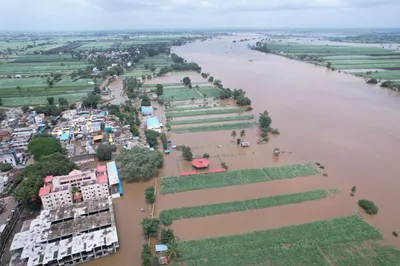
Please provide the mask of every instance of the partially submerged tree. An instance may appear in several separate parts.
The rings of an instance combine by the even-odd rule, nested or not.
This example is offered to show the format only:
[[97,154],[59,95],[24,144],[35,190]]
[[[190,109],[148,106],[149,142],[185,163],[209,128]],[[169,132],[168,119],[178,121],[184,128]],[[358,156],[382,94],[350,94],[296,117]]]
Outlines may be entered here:
[[117,156],[116,161],[120,164],[119,171],[122,178],[128,182],[139,181],[144,181],[149,179],[156,174],[158,169],[163,165],[164,161],[163,155],[159,152],[151,151],[147,148],[134,147],[133,149],[129,150],[124,150]]
[[182,149],[182,153],[183,159],[188,161],[192,161],[193,157],[193,154],[190,147],[186,146],[183,146]]
[[233,136],[233,140],[235,140],[237,135],[236,131],[232,131],[231,136],[232,138]]
[[177,258],[178,258],[182,255],[182,251],[180,247],[178,242],[174,239],[175,240],[171,240],[168,244],[167,243],[168,249],[166,252],[166,256],[171,260]]
[[142,228],[143,234],[149,237],[157,235],[159,228],[160,221],[156,218],[146,218],[141,221]]
[[163,95],[163,85],[161,84],[157,84],[156,91],[156,93],[158,96]]
[[184,77],[183,79],[183,83],[187,86],[189,86],[191,83],[191,81],[189,77]]

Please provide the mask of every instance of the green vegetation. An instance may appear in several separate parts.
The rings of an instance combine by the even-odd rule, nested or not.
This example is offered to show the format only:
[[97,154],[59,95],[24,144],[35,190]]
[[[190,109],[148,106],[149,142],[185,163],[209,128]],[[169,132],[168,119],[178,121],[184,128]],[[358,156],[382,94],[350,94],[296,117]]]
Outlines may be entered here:
[[142,261],[142,266],[152,266],[152,256],[151,249],[148,244],[143,244],[142,249],[141,257]]
[[122,166],[118,169],[123,180],[130,182],[143,180],[147,180],[156,174],[158,169],[163,165],[164,161],[163,155],[159,152],[151,151],[147,148],[136,147],[130,150],[125,150],[118,154],[116,161]]
[[12,165],[9,163],[1,163],[0,166],[0,171],[3,172],[13,169]]
[[216,109],[208,110],[189,111],[181,112],[167,112],[166,115],[167,118],[176,117],[195,116],[209,115],[218,114],[222,114],[241,113],[245,111],[241,108],[224,108],[226,109],[220,108]]
[[298,203],[326,198],[329,192],[326,190],[315,190],[313,191],[283,195],[254,199],[243,201],[230,202],[208,205],[181,208],[165,210],[160,213],[160,219],[164,219],[177,220],[182,219],[202,217],[237,212],[241,212],[249,210],[269,208],[271,207]]
[[190,147],[187,146],[184,146],[180,147],[180,148],[182,152],[182,156],[184,160],[188,161],[192,161],[193,157],[193,154]]
[[152,186],[148,188],[145,191],[145,197],[146,201],[148,204],[152,204],[156,201],[155,188],[156,187]]
[[273,180],[288,179],[298,177],[318,174],[319,172],[309,164],[295,164],[293,165],[288,165],[264,168],[262,169],[251,169],[241,170],[219,173],[210,173],[206,175],[181,177],[166,177],[161,179],[161,193],[163,194],[176,193],[186,191],[204,189],[221,187],[269,181]]
[[256,124],[252,122],[247,122],[249,123],[237,123],[225,124],[209,125],[192,127],[188,127],[172,128],[171,131],[177,133],[183,133],[204,132],[211,131],[230,130],[234,129],[249,128]]
[[388,247],[378,244],[364,245],[365,241],[382,239],[380,232],[367,223],[358,216],[348,217],[322,221],[317,221],[305,224],[248,233],[247,234],[180,242],[182,253],[180,261],[185,265],[217,265],[221,266],[263,265],[268,261],[268,265],[370,265],[398,265],[400,261],[400,252]]
[[159,228],[160,221],[156,218],[144,218],[141,223],[143,234],[149,237],[152,236],[156,236],[158,232]]
[[170,122],[170,125],[178,125],[195,124],[208,123],[221,122],[236,121],[247,120],[251,120],[255,117],[252,115],[243,116],[229,116],[225,117],[209,118],[200,119],[186,120],[174,120]]
[[169,229],[162,229],[161,232],[161,236],[160,241],[162,244],[166,244],[174,240],[175,240],[175,236],[174,235],[173,230]]
[[196,107],[180,107],[168,108],[165,110],[166,112],[177,111],[190,111],[200,109],[209,109],[213,107],[209,106],[204,106],[198,107],[198,106]]
[[363,199],[362,199],[358,201],[358,205],[366,211],[366,213],[371,214],[377,214],[379,210],[377,206],[371,201]]
[[33,140],[29,142],[28,147],[28,149],[29,153],[33,155],[35,160],[40,160],[42,157],[50,155],[54,153],[61,152],[62,148],[59,141],[52,136],[48,135],[37,135]]
[[192,100],[192,99],[196,100],[205,98],[203,94],[206,94],[206,98],[212,98],[219,97],[220,90],[218,88],[214,87],[205,87],[193,88],[184,87],[180,88],[164,88],[163,93],[164,94],[160,96],[163,100],[168,101],[177,101]]
[[116,146],[114,145],[104,144],[100,144],[96,151],[96,156],[99,160],[100,161],[106,161],[111,160],[112,156],[112,152],[115,152],[116,150]]

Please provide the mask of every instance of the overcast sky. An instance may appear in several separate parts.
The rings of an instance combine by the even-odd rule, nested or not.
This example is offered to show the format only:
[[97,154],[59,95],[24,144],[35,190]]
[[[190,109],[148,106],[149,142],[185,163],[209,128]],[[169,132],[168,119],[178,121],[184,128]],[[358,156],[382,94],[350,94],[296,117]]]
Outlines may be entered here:
[[85,30],[132,29],[163,29],[186,28],[244,28],[249,27],[280,28],[284,27],[307,28],[349,28],[372,27],[400,27],[400,0],[0,0],[1,13],[0,20],[0,30]]

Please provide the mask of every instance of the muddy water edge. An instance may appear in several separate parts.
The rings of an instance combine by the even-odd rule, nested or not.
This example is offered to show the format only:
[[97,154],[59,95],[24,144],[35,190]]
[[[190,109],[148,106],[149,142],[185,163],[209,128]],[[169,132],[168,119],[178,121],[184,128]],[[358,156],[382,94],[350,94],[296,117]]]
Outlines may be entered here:
[[[202,43],[196,43],[174,49],[175,52],[187,60],[199,63],[204,71],[223,81],[225,87],[245,89],[254,109],[255,115],[267,109],[272,117],[272,125],[281,131],[278,142],[292,152],[294,156],[302,161],[319,162],[323,163],[334,185],[344,193],[349,194],[352,186],[357,186],[356,196],[345,204],[356,204],[356,200],[364,198],[374,201],[380,209],[378,215],[374,216],[363,215],[372,225],[380,229],[388,243],[400,247],[400,241],[391,235],[391,231],[400,230],[400,213],[394,211],[400,199],[400,194],[396,192],[399,185],[400,164],[397,162],[400,155],[400,123],[400,94],[367,84],[361,79],[342,73],[330,71],[324,68],[274,55],[266,54],[249,50],[246,43],[231,43],[237,37]],[[330,217],[328,209],[326,218]],[[247,159],[243,156],[242,161]]]

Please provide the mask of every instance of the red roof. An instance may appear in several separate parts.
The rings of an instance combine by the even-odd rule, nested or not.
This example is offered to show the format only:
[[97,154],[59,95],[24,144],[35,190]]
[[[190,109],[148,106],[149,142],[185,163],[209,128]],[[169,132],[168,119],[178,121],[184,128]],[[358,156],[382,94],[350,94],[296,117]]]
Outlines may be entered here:
[[100,166],[97,166],[96,171],[100,173],[103,172],[107,171],[106,170],[106,166],[102,165],[98,165]]
[[53,176],[46,176],[44,179],[44,183],[51,183],[53,179]]
[[43,196],[48,195],[51,191],[52,185],[46,185],[48,186],[41,187],[39,192],[39,196]]
[[224,168],[217,168],[219,169],[210,170],[209,172],[212,173],[224,172],[228,171]]
[[196,159],[192,161],[192,166],[196,168],[207,168],[209,165],[209,160],[205,159]]
[[97,176],[97,183],[101,184],[103,183],[107,183],[108,181],[108,177],[104,175],[99,175],[101,176]]

